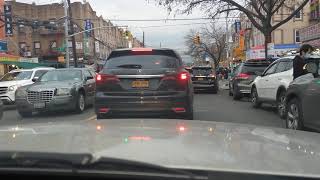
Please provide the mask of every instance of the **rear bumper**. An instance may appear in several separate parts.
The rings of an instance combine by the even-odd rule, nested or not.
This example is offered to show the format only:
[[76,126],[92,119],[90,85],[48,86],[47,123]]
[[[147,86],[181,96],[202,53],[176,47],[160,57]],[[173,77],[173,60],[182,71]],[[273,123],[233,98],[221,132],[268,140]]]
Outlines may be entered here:
[[25,97],[25,99],[19,98],[16,99],[17,109],[30,112],[37,111],[49,111],[68,110],[72,109],[75,107],[76,99],[71,96],[55,96],[49,103],[45,103],[45,107],[43,108],[34,108],[34,104],[30,103]]
[[107,108],[108,112],[106,113],[113,112],[130,112],[143,113],[166,112],[174,112],[173,108],[188,108],[189,98],[187,93],[183,93],[174,95],[160,96],[106,96],[101,93],[97,92],[95,99],[95,111],[97,114],[101,113],[100,110],[102,108]]

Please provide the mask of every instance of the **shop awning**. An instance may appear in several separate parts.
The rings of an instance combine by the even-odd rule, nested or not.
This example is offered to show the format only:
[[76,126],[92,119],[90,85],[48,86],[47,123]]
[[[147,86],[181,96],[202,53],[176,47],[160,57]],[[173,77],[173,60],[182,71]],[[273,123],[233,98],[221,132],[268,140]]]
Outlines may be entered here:
[[14,65],[15,65],[21,68],[26,69],[31,69],[37,67],[46,66],[50,66],[49,64],[35,63],[24,62],[10,61],[0,61],[1,64]]

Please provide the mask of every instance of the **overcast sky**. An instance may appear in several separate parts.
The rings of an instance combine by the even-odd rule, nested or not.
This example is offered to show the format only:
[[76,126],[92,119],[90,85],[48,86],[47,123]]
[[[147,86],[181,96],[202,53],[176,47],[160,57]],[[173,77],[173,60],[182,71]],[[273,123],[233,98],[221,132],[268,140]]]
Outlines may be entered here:
[[[159,6],[152,0],[86,0],[91,4],[92,8],[96,11],[98,15],[102,15],[105,19],[153,19],[176,18],[186,18],[205,17],[200,11],[197,11],[192,14],[187,16],[185,15],[169,15],[165,8]],[[188,31],[192,28],[198,28],[203,25],[169,26],[171,25],[182,24],[198,23],[202,23],[209,22],[206,20],[188,21],[152,22],[125,22],[113,21],[114,24],[119,25],[128,25],[130,31],[132,31],[134,36],[141,40],[142,40],[142,32],[145,31],[145,39],[146,45],[154,47],[159,47],[161,42],[162,47],[167,47],[181,50],[185,48],[184,43],[184,37]],[[33,1],[37,4],[46,4],[54,2],[61,2],[61,0],[19,0],[17,1],[30,3]],[[151,28],[140,28],[147,26],[156,26],[158,25],[163,27]],[[77,0],[71,0],[72,3]]]

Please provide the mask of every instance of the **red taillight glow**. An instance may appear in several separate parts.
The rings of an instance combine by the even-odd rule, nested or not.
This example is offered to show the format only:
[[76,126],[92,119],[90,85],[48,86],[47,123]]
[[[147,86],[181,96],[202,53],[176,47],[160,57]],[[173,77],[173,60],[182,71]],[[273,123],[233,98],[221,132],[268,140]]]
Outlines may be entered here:
[[179,75],[179,79],[182,80],[187,80],[188,79],[188,75],[190,75],[186,72],[182,73]]
[[147,136],[130,136],[129,139],[132,140],[148,141],[152,139],[151,137]]
[[117,76],[113,75],[105,74],[97,74],[96,78],[96,82],[99,83],[99,82],[112,81],[116,81],[116,82],[120,81]]
[[96,79],[96,81],[101,81],[102,80],[102,76],[99,74],[97,74]]
[[176,107],[178,108],[172,108],[172,110],[176,113],[182,113],[186,112],[186,109],[181,107]]
[[241,73],[234,78],[236,79],[247,79],[251,76],[249,74]]
[[108,108],[99,108],[99,113],[108,113],[110,109]]
[[131,51],[136,52],[150,52],[154,50],[151,48],[134,48],[132,49],[131,50]]

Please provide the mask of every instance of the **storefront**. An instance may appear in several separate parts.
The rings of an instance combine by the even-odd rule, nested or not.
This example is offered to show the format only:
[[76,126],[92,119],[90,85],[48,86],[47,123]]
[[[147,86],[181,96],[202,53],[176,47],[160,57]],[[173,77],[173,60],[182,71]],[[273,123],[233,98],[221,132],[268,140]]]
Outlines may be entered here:
[[[287,53],[289,51],[291,51],[299,49],[300,45],[301,44],[274,44],[273,47],[268,50],[268,56],[271,57],[280,57]],[[257,46],[253,47],[249,50],[246,53],[246,58],[249,59],[261,59],[265,58],[265,48],[262,44],[262,46]]]

